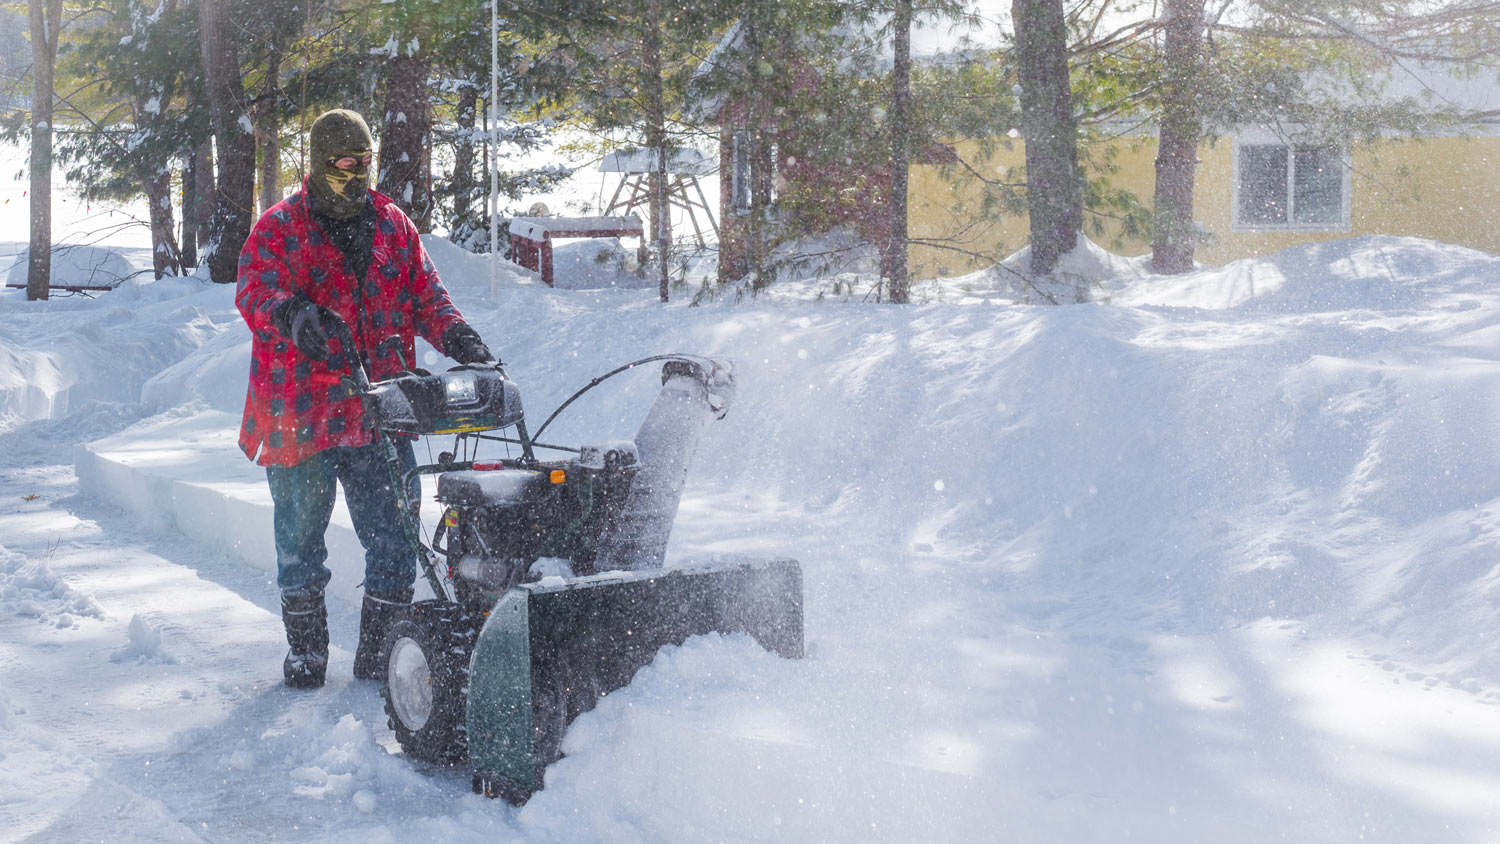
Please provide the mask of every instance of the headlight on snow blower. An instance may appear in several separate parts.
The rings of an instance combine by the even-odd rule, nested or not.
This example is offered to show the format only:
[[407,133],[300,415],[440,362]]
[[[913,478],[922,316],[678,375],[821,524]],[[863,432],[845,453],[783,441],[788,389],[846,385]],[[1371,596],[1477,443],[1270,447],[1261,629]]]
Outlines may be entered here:
[[372,422],[383,430],[417,434],[443,434],[490,430],[507,427],[521,421],[524,417],[518,387],[496,369],[457,369],[441,374],[407,374],[377,383],[365,398],[366,411]]
[[471,371],[446,372],[442,375],[443,381],[446,405],[450,407],[458,407],[472,405],[478,402],[478,377],[476,373]]

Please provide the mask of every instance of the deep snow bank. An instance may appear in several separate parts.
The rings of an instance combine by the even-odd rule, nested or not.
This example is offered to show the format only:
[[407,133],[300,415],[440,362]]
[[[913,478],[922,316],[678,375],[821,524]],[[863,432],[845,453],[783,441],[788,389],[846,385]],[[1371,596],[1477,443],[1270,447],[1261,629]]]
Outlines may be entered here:
[[89,401],[137,403],[144,383],[215,336],[234,328],[238,318],[232,307],[233,286],[217,286],[197,278],[168,278],[154,282],[148,278],[130,280],[114,291],[96,296],[66,296],[59,294],[47,302],[27,302],[23,290],[0,291],[0,420],[57,419]]

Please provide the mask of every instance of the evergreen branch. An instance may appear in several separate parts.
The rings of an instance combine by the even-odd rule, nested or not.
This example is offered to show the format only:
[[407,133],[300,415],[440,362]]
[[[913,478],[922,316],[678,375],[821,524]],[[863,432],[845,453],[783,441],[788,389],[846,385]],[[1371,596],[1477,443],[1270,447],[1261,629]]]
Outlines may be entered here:
[[993,262],[991,268],[1012,275],[1030,289],[1053,305],[1059,305],[1058,300],[1051,294],[1039,288],[1031,277],[1017,269],[1000,262],[994,261],[994,256],[959,247],[939,240],[920,238],[908,238],[908,243],[955,252],[979,259]]

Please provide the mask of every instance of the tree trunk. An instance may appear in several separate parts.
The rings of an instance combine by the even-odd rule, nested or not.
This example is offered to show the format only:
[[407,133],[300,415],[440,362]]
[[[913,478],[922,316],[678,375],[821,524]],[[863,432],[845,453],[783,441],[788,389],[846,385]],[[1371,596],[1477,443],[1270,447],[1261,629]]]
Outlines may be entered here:
[[459,128],[459,135],[455,148],[455,160],[452,181],[454,226],[469,220],[472,204],[478,184],[474,167],[476,157],[474,136],[479,90],[470,84],[460,90],[456,116],[456,121]]
[[670,223],[670,205],[667,193],[667,163],[668,159],[665,99],[661,53],[660,9],[658,0],[648,0],[647,26],[643,43],[643,72],[645,76],[648,148],[657,156],[655,171],[649,180],[651,228],[660,269],[659,280],[659,297],[662,302],[669,301],[670,251],[671,242]]
[[391,58],[385,63],[386,95],[380,142],[378,191],[391,197],[423,232],[430,230],[431,201],[426,188],[426,140],[432,122],[428,98],[428,64],[425,59],[399,55]]
[[1164,62],[1167,81],[1163,91],[1158,153],[1155,163],[1154,217],[1152,247],[1152,266],[1157,273],[1170,274],[1187,272],[1193,268],[1196,231],[1193,224],[1194,188],[1197,147],[1202,126],[1195,100],[1195,82],[1203,41],[1202,35],[1204,0],[1167,0]]
[[1012,11],[1017,43],[1022,131],[1024,135],[1028,209],[1030,230],[1030,269],[1033,276],[1050,273],[1060,256],[1073,249],[1082,221],[1082,188],[1077,161],[1076,122],[1072,111],[1067,54],[1066,29],[1062,0],[1013,0]]
[[206,138],[195,147],[192,154],[194,219],[193,237],[199,250],[204,249],[209,241],[212,219],[217,204],[217,200],[211,138]]
[[[184,268],[196,268],[199,264],[199,248],[206,245],[215,203],[215,195],[211,151],[211,127],[207,127],[210,133],[205,135],[194,132],[195,141],[186,158],[182,179],[183,196],[181,204],[183,221],[180,254]],[[203,106],[203,94],[201,85],[189,85],[187,97],[189,113],[198,113]]]
[[171,179],[169,170],[164,170],[145,180],[144,187],[148,202],[150,228],[152,237],[152,246],[154,277],[159,279],[168,274],[179,275],[182,270],[174,234],[174,225],[170,191]]
[[909,103],[910,99],[910,33],[912,14],[912,0],[897,0],[893,22],[894,33],[893,58],[893,91],[891,113],[891,180],[889,206],[889,237],[884,256],[889,283],[890,302],[898,304],[909,303],[907,190],[908,186],[908,148],[910,141]]
[[238,255],[252,227],[254,210],[255,140],[240,73],[237,38],[242,37],[240,28],[228,17],[237,4],[223,0],[200,0],[200,33],[205,73],[215,138],[218,165],[216,202],[208,240],[202,252],[210,267],[210,277],[215,283],[236,283]]
[[764,45],[769,41],[751,14],[744,17],[745,65],[750,91],[745,102],[744,156],[747,166],[749,209],[739,220],[742,233],[744,269],[752,276],[752,289],[758,291],[768,286],[773,280],[770,266],[770,216],[775,163],[773,153],[774,139],[770,104],[762,93],[757,76],[763,67],[774,66]]
[[281,200],[279,179],[280,173],[279,142],[280,129],[279,112],[279,68],[281,60],[281,45],[274,40],[268,49],[265,88],[256,105],[255,137],[259,151],[259,195],[260,209],[262,214]]
[[61,16],[62,0],[30,0],[30,28],[32,43],[34,83],[31,118],[30,179],[30,240],[28,260],[27,300],[49,299],[51,280],[51,194],[54,84],[53,75]]
[[195,231],[197,226],[195,215],[194,192],[194,163],[191,154],[186,160],[180,172],[181,184],[180,204],[182,212],[182,223],[179,253],[184,272],[196,268],[198,263]]
[[717,281],[722,285],[743,277],[748,269],[746,258],[746,228],[743,219],[735,212],[733,195],[735,180],[735,147],[736,125],[733,108],[721,108],[719,115],[719,183],[721,219],[719,223],[719,253]]

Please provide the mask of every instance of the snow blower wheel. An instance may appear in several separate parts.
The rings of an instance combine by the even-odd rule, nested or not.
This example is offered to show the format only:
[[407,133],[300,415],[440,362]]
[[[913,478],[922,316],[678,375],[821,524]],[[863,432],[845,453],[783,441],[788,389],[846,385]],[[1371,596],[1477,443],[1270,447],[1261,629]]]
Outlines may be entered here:
[[477,623],[458,605],[443,601],[425,601],[413,604],[409,611],[391,626],[385,641],[386,683],[383,690],[389,725],[406,755],[428,762],[450,764],[467,759],[466,712],[469,658],[477,633]]

